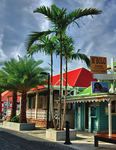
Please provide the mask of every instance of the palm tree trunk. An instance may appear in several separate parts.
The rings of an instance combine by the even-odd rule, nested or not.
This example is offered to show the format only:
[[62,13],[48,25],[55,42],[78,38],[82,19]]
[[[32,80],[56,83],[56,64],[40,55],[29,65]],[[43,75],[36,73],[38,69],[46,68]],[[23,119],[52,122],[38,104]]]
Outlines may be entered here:
[[12,106],[11,112],[10,121],[15,115],[16,117],[17,104],[17,91],[13,91],[13,95]]
[[53,53],[51,53],[51,82],[50,86],[51,84],[50,91],[50,100],[51,102],[50,103],[51,107],[50,105],[51,110],[50,108],[51,112],[51,115],[53,123],[53,125],[56,129],[56,126],[54,116],[54,107],[53,94],[53,85],[52,87],[53,83]]
[[59,128],[61,131],[61,127],[62,115],[62,35],[60,32],[60,87],[59,100],[60,98],[59,107]]
[[66,117],[66,104],[67,96],[67,92],[68,78],[68,64],[67,57],[64,59],[66,59],[65,62],[66,60],[65,64],[66,62],[66,67],[65,71],[66,75],[66,79],[65,92],[64,104],[63,113],[62,126],[62,130],[64,127],[64,125]]
[[20,123],[27,123],[26,114],[26,103],[27,99],[26,101],[27,95],[26,91],[25,90],[22,94],[21,101],[21,106],[20,119]]
[[2,94],[1,96],[2,93],[0,91],[0,118],[2,118]]

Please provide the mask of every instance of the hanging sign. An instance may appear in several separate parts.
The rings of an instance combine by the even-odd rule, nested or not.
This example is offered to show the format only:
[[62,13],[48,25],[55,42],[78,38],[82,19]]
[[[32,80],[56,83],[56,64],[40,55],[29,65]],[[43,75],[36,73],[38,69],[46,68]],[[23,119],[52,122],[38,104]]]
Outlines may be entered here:
[[90,56],[90,64],[91,72],[97,74],[103,74],[107,73],[107,59],[108,58],[104,57]]

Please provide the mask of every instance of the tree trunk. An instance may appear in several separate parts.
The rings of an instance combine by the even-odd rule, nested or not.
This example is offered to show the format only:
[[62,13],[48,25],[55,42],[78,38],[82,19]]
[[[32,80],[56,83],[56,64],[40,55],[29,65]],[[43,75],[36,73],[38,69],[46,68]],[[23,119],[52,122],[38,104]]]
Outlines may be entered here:
[[63,116],[62,119],[63,117],[62,122],[62,128],[63,130],[64,126],[66,115],[66,103],[68,91],[67,93],[68,78],[68,65],[67,56],[66,58],[66,63],[65,61],[66,65],[66,70],[65,71],[66,75],[66,79],[65,92],[64,105],[63,112]]
[[59,107],[59,128],[61,131],[61,127],[62,115],[62,35],[60,32],[60,87],[59,100],[60,98]]
[[11,112],[10,121],[15,115],[16,117],[17,104],[17,91],[13,91],[13,93],[12,106]]
[[51,78],[50,91],[50,106],[51,114],[53,125],[56,129],[56,126],[54,116],[54,107],[53,94],[53,85],[52,87],[53,83],[53,53],[51,53]]
[[0,118],[2,118],[2,94],[1,96],[2,93],[0,91]]
[[26,114],[26,104],[27,98],[26,100],[27,96],[27,92],[25,90],[22,94],[21,101],[21,106],[20,119],[20,123],[27,123]]

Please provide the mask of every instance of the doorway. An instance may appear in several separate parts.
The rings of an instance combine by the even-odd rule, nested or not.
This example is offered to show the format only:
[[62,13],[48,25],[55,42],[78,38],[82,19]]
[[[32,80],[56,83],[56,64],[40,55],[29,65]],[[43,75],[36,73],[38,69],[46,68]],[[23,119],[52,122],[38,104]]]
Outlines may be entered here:
[[90,109],[91,123],[91,132],[95,132],[97,128],[97,123],[96,110],[96,106],[91,106]]
[[89,103],[87,103],[89,102],[85,103],[85,130],[88,130],[89,126]]

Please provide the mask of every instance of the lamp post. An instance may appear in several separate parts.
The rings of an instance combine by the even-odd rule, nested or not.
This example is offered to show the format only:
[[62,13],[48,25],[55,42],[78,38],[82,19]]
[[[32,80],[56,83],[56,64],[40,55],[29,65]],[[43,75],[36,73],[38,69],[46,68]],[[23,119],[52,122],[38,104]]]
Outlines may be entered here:
[[50,98],[50,74],[47,72],[41,72],[41,74],[46,75],[47,75],[48,79],[47,90],[47,122],[46,127],[48,130],[49,126],[49,112]]

